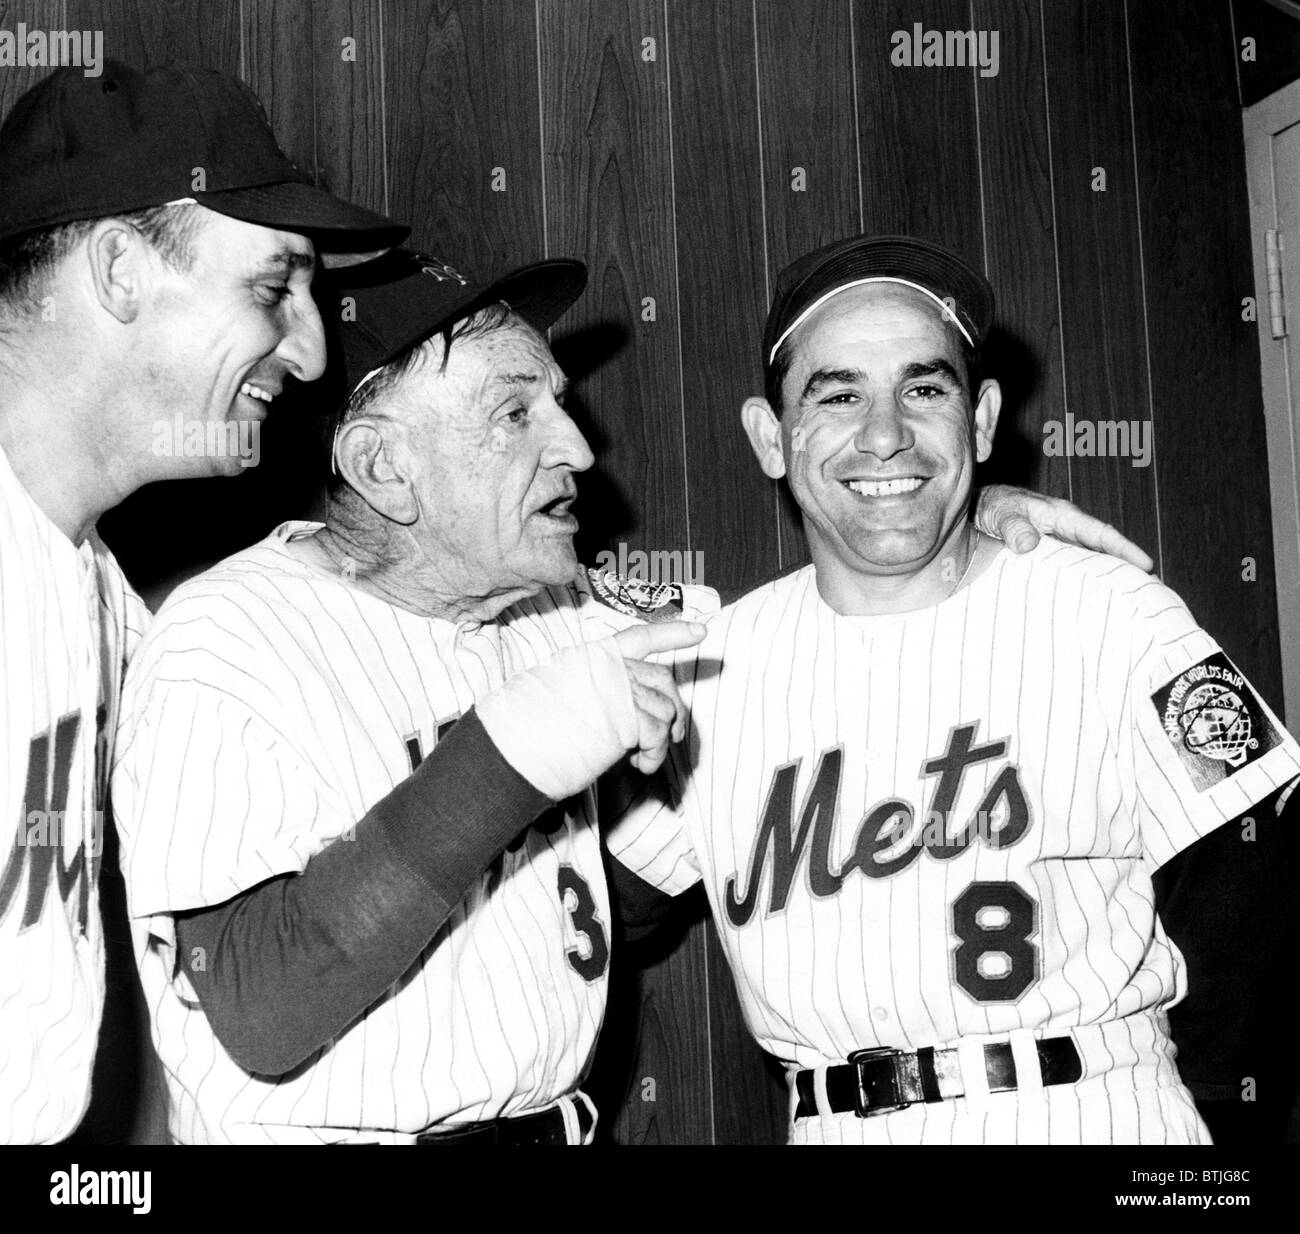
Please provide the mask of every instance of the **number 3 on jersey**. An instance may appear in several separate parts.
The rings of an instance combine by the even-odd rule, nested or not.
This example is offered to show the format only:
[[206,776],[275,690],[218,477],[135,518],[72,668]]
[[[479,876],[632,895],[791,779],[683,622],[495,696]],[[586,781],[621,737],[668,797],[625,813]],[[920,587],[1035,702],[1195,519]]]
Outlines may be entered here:
[[571,866],[561,865],[558,874],[558,889],[560,900],[570,917],[573,926],[578,935],[579,946],[565,950],[570,966],[587,982],[594,982],[604,974],[609,958],[609,950],[607,938],[588,884]]
[[970,885],[952,904],[952,932],[959,941],[953,953],[955,983],[978,1003],[1016,1002],[1040,977],[1039,951],[1030,940],[1037,935],[1037,905],[1032,898],[1012,882],[977,882]]

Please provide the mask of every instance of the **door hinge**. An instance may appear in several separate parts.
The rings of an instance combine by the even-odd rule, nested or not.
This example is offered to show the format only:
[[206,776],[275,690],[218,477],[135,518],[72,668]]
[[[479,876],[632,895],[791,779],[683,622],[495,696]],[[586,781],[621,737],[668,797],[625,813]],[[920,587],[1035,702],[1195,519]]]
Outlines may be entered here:
[[1284,244],[1283,239],[1277,230],[1269,229],[1266,233],[1266,271],[1271,335],[1275,340],[1287,337],[1281,255]]

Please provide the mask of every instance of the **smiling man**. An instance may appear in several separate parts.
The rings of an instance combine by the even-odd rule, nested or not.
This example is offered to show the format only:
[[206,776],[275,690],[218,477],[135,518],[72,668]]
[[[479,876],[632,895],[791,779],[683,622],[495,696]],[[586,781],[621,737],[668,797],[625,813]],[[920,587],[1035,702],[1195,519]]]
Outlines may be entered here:
[[[316,263],[312,243],[304,236],[250,225],[187,203],[174,208],[179,217],[170,224],[186,236],[188,266],[160,284],[154,306],[158,337],[143,334],[132,341],[154,357],[145,382],[148,397],[141,408],[174,407],[170,418],[150,421],[152,455],[171,458],[169,473],[187,475],[233,474],[258,461],[258,425],[265,420],[288,375],[319,374],[323,367],[323,339],[310,289]],[[206,289],[202,298],[192,294],[196,284]]]
[[257,424],[289,374],[307,382],[321,375],[325,357],[321,323],[309,289],[317,249],[356,256],[398,243],[407,230],[318,190],[279,150],[255,96],[236,79],[204,69],[157,68],[145,74],[113,60],[93,80],[70,68],[53,72],[16,102],[0,129],[0,621],[4,699],[0,729],[0,804],[5,810],[0,855],[0,1141],[54,1141],[71,1133],[85,1112],[106,986],[98,890],[108,766],[124,658],[140,635],[146,613],[93,528],[99,516],[151,481],[232,472],[241,462],[227,452],[158,450],[159,431],[177,423],[225,446],[229,428]]
[[[997,382],[979,375],[978,350],[994,314],[990,285],[955,255],[915,239],[855,237],[808,254],[780,275],[762,351],[768,397],[746,402],[743,423],[765,476],[786,477],[801,511],[813,563],[724,608],[677,669],[690,727],[669,760],[676,800],[642,799],[612,832],[610,851],[645,880],[674,895],[703,879],[752,1034],[788,1068],[793,1143],[1197,1143],[1209,1137],[1175,1065],[1167,1012],[1188,993],[1188,969],[1157,914],[1153,876],[1210,833],[1225,836],[1223,874],[1244,861],[1257,877],[1250,909],[1264,929],[1267,892],[1278,883],[1264,856],[1283,788],[1300,773],[1300,749],[1170,589],[1128,564],[1050,539],[1019,557],[976,529],[969,515],[973,467],[989,456],[1001,402]],[[1228,933],[1207,947],[1249,967],[1250,946],[1230,951]],[[1213,1028],[1231,1039],[1240,1019],[1230,1001]],[[1240,1083],[1228,1061],[1218,1082]]]

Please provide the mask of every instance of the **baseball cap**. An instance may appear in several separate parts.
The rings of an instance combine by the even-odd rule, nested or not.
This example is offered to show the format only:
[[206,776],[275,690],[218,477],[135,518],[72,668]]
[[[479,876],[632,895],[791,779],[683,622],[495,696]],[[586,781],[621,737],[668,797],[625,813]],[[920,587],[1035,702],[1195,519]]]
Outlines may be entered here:
[[144,71],[110,58],[98,79],[70,67],[56,70],[19,98],[0,127],[0,241],[51,225],[108,216],[188,200],[238,220],[307,235],[322,252],[345,254],[358,261],[403,241],[410,229],[323,191],[281,151],[257,96],[239,79],[209,68],[172,64]]
[[780,272],[763,335],[764,368],[771,364],[780,346],[814,311],[834,295],[850,287],[873,282],[894,282],[914,287],[934,300],[974,350],[982,344],[994,316],[994,292],[986,279],[959,256],[931,242],[903,236],[860,236],[837,240],[798,259]]
[[331,271],[324,282],[332,295],[352,300],[348,313],[331,314],[338,323],[335,340],[346,394],[350,394],[376,371],[405,351],[488,304],[504,300],[522,319],[539,331],[546,329],[574,303],[586,285],[587,271],[582,262],[565,258],[542,260],[485,281],[474,280],[438,258],[410,249],[396,249],[365,265]]

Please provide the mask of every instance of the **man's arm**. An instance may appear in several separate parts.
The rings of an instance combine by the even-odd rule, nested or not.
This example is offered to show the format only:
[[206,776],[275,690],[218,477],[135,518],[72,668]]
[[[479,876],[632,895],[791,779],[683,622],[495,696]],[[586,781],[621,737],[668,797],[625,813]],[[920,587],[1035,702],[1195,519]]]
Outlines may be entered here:
[[473,884],[515,835],[555,802],[580,791],[629,750],[633,762],[654,769],[665,755],[670,735],[679,738],[685,719],[670,671],[643,658],[698,641],[704,629],[677,622],[625,630],[612,638],[562,650],[545,663],[517,674],[465,714],[413,774],[373,806],[349,832],[314,855],[301,871],[275,876],[218,905],[175,914],[177,953],[218,1038],[238,1064],[255,1073],[278,1074],[294,1069],[356,1019],[408,970]]
[[292,1070],[364,1012],[411,966],[474,882],[513,837],[553,804],[502,758],[474,711],[466,713],[409,778],[371,808],[354,830],[311,859],[300,874],[276,877],[218,906],[176,916],[178,962],[183,965],[219,1040],[239,1065],[254,1073],[278,1075]]
[[1188,971],[1188,997],[1170,1012],[1171,1033],[1178,1048],[1178,1067],[1217,1143],[1280,1142],[1296,1086],[1297,1068],[1283,1035],[1294,1019],[1293,951],[1300,923],[1296,892],[1297,826],[1300,822],[1300,794],[1290,794],[1280,815],[1276,806],[1287,790],[1282,789],[1182,851],[1159,870],[1153,879],[1161,922],[1184,956]]
[[[1260,1054],[1255,1028],[1288,915],[1294,920],[1294,892],[1288,882],[1286,849],[1294,840],[1294,804],[1285,820],[1277,817],[1279,797],[1300,773],[1300,747],[1216,641],[1198,625],[1176,594],[1154,579],[1145,579],[1135,586],[1122,582],[1106,615],[1127,631],[1127,656],[1122,643],[1112,644],[1097,670],[1102,680],[1119,672],[1128,676],[1125,723],[1119,747],[1161,922],[1185,958],[1188,994],[1169,1014],[1180,1076],[1198,1100],[1216,1139],[1231,1130],[1215,1123],[1220,1110],[1239,1123],[1245,1097],[1254,1114],[1272,1085],[1257,1068],[1279,1064],[1289,1052],[1272,1029]],[[1114,570],[1107,577],[1122,580],[1124,570]]]

